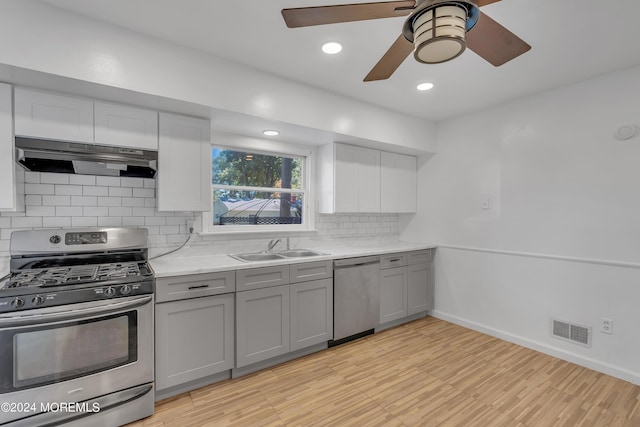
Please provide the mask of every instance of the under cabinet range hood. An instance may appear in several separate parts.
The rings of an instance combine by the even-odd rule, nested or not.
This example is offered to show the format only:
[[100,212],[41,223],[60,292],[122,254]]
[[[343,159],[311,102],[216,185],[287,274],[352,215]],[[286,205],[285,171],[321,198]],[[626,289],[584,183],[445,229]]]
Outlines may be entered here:
[[27,170],[31,171],[91,175],[151,178],[156,177],[158,152],[133,148],[119,147],[28,138],[15,137],[16,161]]

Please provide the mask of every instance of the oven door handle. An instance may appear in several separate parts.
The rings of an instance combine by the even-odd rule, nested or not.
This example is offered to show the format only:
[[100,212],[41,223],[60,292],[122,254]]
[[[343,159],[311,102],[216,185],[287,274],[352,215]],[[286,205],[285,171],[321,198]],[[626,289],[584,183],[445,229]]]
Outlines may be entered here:
[[104,315],[131,309],[153,302],[153,295],[139,297],[131,297],[124,301],[111,302],[114,300],[109,300],[107,305],[104,301],[80,304],[78,308],[69,310],[68,307],[60,311],[60,307],[54,307],[21,312],[18,316],[14,312],[0,317],[0,328],[27,326],[37,324],[58,322],[68,320],[75,320],[91,316]]

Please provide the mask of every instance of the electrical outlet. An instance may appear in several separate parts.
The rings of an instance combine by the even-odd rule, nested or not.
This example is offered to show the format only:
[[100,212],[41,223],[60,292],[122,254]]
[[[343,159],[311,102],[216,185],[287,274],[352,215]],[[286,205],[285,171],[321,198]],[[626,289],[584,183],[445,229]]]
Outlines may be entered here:
[[195,222],[194,220],[190,220],[188,221],[187,222],[187,231],[189,234],[190,230],[194,230],[192,231],[195,232]]
[[481,209],[486,210],[490,209],[490,200],[489,196],[482,196],[481,199],[480,205]]
[[600,329],[602,333],[611,334],[613,334],[613,320],[605,318],[601,318],[601,327]]

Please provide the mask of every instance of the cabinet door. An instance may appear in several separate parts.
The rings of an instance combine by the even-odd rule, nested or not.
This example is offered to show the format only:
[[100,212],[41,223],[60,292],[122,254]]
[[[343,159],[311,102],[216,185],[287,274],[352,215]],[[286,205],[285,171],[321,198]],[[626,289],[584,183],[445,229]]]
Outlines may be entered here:
[[156,302],[162,302],[183,299],[188,299],[234,292],[235,290],[235,271],[224,271],[222,272],[217,272],[166,277],[160,277],[156,278]]
[[0,209],[12,210],[16,208],[16,192],[14,150],[14,145],[12,121],[12,109],[11,86],[4,84],[0,84]]
[[15,135],[29,137],[52,139],[75,142],[94,143],[94,119],[93,102],[89,100],[20,88],[15,88]]
[[158,200],[158,211],[207,211],[212,209],[211,198],[211,172],[212,164],[210,138],[210,122],[207,120],[161,113],[159,117],[159,131]]
[[333,277],[333,260],[329,260],[327,261],[320,261],[296,264],[292,264],[289,266],[290,272],[290,282],[293,283],[317,280]]
[[368,213],[371,212],[380,212],[380,152],[376,150],[358,148],[358,212]]
[[158,150],[158,113],[154,111],[130,107],[122,105],[98,102],[95,102],[95,144],[101,144],[115,146],[138,148],[148,150]]
[[341,144],[336,144],[335,148],[334,173],[334,206],[335,212],[380,212],[380,151]]
[[394,153],[382,152],[380,161],[381,167],[380,171],[381,199],[381,212],[416,213],[417,184],[416,167],[416,157]]
[[402,252],[398,253],[386,254],[380,256],[380,268],[385,269],[406,266],[408,257],[406,252]]
[[426,311],[433,308],[433,299],[431,283],[431,263],[423,263],[408,266],[408,315],[410,315]]
[[292,284],[290,289],[291,309],[291,342],[290,347],[291,351],[301,349],[313,345],[329,341],[333,338],[333,279],[322,279],[307,282]]
[[357,160],[358,156],[356,147],[346,145],[336,144],[335,148],[334,173],[334,208],[335,212],[345,213],[358,212],[358,181]]
[[380,270],[380,324],[402,318],[407,316],[407,267],[398,267],[394,268]]
[[280,355],[288,353],[290,346],[290,308],[289,285],[278,286],[236,293],[236,367],[242,367]]
[[286,266],[277,266],[263,267],[241,270],[236,270],[236,291],[244,291],[270,287],[289,284],[289,275],[290,273],[289,266],[285,265]]
[[206,377],[233,368],[234,360],[234,297],[232,293],[216,296],[199,298],[156,304],[156,385],[158,390],[163,389]]

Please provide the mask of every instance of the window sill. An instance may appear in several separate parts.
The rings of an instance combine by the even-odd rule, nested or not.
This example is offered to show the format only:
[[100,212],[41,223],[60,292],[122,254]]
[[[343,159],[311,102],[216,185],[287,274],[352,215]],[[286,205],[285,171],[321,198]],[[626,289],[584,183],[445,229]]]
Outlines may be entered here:
[[203,231],[196,233],[205,236],[218,236],[245,238],[254,236],[264,238],[288,236],[291,237],[315,236],[319,232],[315,229],[307,229],[303,230],[241,230],[219,231]]

